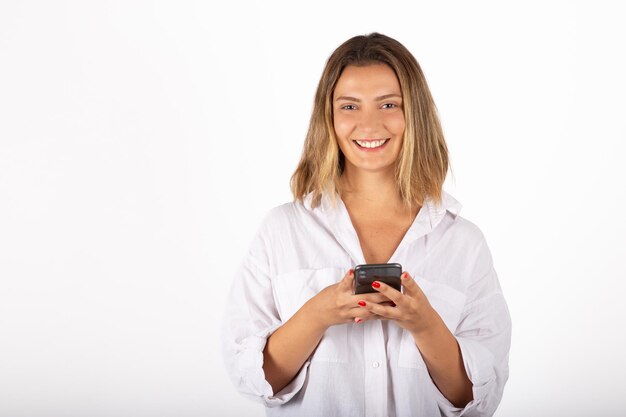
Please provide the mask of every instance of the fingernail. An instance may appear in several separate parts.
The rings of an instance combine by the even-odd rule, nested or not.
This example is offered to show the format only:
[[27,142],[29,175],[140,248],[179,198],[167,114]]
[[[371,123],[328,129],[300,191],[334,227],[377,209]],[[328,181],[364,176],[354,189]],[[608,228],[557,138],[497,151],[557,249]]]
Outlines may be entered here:
[[403,272],[401,276],[402,279],[404,279],[408,278],[408,274],[407,272]]
[[362,307],[365,307],[366,306],[366,302],[362,300],[360,300],[359,302],[358,300],[358,305]]
[[361,322],[363,320],[360,318],[355,318],[355,323],[357,323],[357,324]]
[[374,281],[372,284],[373,289],[374,288],[378,288],[380,287],[380,283],[378,281]]
[[350,274],[348,275],[352,275],[354,273],[354,269],[349,269],[348,273]]

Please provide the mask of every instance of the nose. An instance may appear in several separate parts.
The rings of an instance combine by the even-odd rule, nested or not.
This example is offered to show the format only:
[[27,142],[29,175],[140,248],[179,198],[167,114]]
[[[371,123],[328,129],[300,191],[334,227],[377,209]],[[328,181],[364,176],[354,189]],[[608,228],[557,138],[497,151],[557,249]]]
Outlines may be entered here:
[[380,131],[383,125],[383,120],[381,115],[379,111],[375,108],[364,108],[358,113],[358,118],[356,122],[356,126],[360,132],[366,133]]

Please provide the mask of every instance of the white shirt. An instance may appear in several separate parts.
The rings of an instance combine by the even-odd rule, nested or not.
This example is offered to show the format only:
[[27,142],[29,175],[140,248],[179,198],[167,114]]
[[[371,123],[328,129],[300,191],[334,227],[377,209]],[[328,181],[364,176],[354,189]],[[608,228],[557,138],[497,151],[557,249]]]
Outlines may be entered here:
[[398,263],[413,277],[459,343],[466,371],[473,385],[473,400],[463,409],[454,407],[439,391],[430,377],[424,361],[411,335],[392,321],[375,320],[331,326],[292,382],[278,393],[274,393],[263,372],[263,351],[267,338],[296,312],[305,302],[327,286],[338,282],[350,268],[365,262],[358,238],[343,201],[337,196],[337,206],[333,208],[328,197],[322,198],[322,205],[312,210],[310,194],[304,201],[287,203],[272,209],[264,220],[234,278],[223,320],[222,337],[225,363],[234,384],[242,394],[265,404],[268,416],[376,417],[381,416],[491,416],[499,404],[508,375],[508,360],[511,332],[511,321],[485,237],[478,227],[458,214],[462,205],[444,190],[443,204],[439,208],[430,200],[426,200],[389,262]]

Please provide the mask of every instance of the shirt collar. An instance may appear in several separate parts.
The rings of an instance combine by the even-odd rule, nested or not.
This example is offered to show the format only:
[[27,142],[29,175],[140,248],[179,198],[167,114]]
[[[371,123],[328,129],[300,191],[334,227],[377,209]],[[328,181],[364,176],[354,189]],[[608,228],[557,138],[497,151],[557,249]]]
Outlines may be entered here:
[[[305,197],[304,202],[305,207],[310,210],[320,210],[320,214],[328,219],[331,233],[333,233],[338,241],[350,255],[355,263],[365,263],[358,237],[350,219],[348,212],[343,202],[337,193],[335,193],[335,203],[334,207],[331,197],[327,194],[323,194],[320,206],[315,209],[311,209],[312,193]],[[430,196],[425,199],[423,206],[406,233],[394,254],[389,261],[393,262],[399,250],[405,245],[429,233],[439,224],[449,211],[455,219],[459,214],[463,205],[446,191],[442,190],[442,199],[441,204],[436,204]]]

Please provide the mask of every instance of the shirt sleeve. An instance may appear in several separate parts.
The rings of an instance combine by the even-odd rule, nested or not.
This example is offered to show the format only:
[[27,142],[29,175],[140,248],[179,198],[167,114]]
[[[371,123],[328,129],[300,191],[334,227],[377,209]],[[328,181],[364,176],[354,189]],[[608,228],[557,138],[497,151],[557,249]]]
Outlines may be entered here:
[[468,291],[468,300],[464,308],[461,319],[454,333],[460,348],[466,372],[472,383],[473,399],[463,408],[455,407],[439,392],[440,409],[444,416],[486,417],[494,414],[502,398],[505,383],[508,379],[509,371],[508,363],[511,338],[511,320],[508,308],[502,292],[489,249],[484,238],[479,247],[473,275],[480,277],[471,281]]
[[268,256],[262,236],[258,234],[251,247],[237,271],[227,300],[222,323],[222,352],[227,370],[236,389],[244,396],[263,403],[266,407],[274,407],[285,403],[298,393],[304,384],[310,360],[306,361],[300,371],[289,384],[278,393],[273,393],[271,385],[267,382],[263,369],[263,353],[268,337],[282,325],[276,306],[272,290],[271,277],[268,271]]

